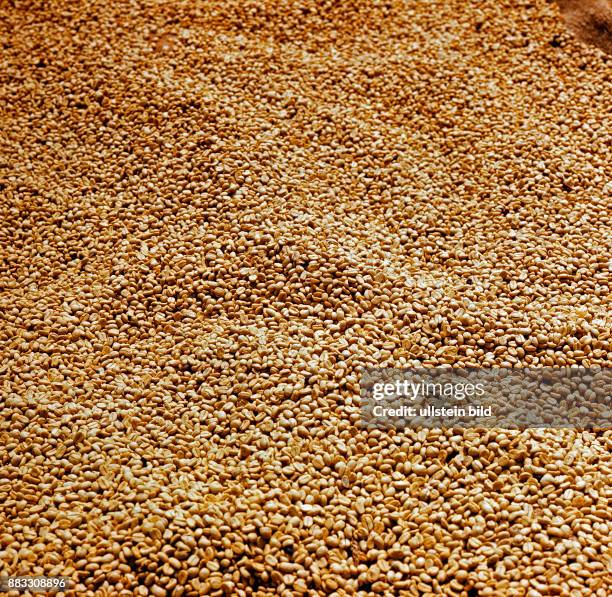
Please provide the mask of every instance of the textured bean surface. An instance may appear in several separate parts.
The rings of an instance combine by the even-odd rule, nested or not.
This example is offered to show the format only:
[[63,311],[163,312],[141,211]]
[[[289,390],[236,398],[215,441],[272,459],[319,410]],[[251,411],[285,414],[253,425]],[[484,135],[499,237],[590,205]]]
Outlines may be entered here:
[[11,0],[0,6],[0,575],[71,575],[80,595],[566,595],[607,596],[612,585],[610,431],[364,431],[359,428],[358,372],[367,366],[610,366],[610,64],[605,54],[568,34],[556,5],[539,0],[289,2],[272,0],[72,2]]

